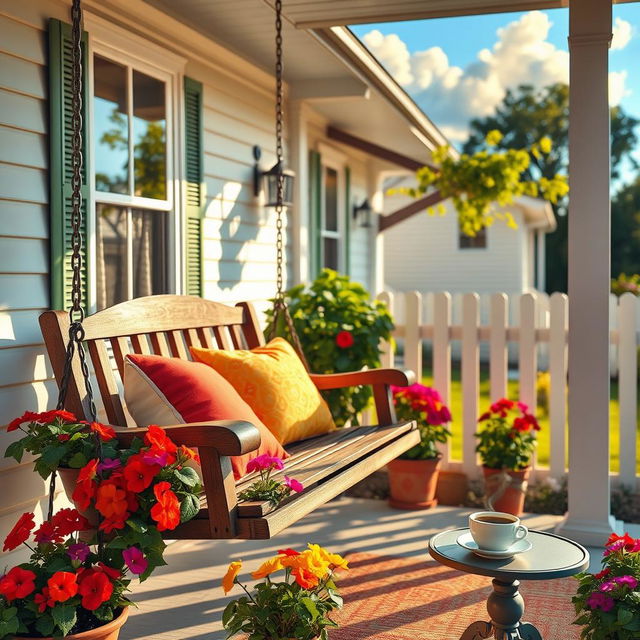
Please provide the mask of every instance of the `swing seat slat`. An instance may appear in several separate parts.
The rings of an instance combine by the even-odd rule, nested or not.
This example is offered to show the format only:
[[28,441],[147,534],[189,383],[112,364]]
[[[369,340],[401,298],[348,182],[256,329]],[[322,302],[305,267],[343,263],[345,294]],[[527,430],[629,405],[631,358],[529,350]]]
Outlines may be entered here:
[[[236,496],[253,481],[251,475],[234,482],[229,456],[241,455],[257,449],[260,443],[259,431],[247,421],[221,421],[164,427],[176,443],[198,448],[201,456],[204,491],[199,514],[192,520],[167,533],[169,539],[218,539],[223,538],[268,539],[352,486],[419,442],[419,433],[414,422],[396,422],[390,386],[403,386],[412,383],[412,373],[393,369],[380,369],[338,374],[310,375],[319,390],[366,385],[372,386],[379,425],[346,428],[286,446],[292,457],[286,462],[286,473],[301,481],[306,488],[301,494],[292,496],[275,508],[264,502],[239,503]],[[125,445],[145,429],[136,425],[127,410],[122,391],[124,359],[128,353],[147,353],[187,359],[189,346],[225,349],[252,349],[265,343],[254,309],[250,303],[240,303],[233,307],[191,296],[158,295],[130,300],[87,317],[83,324],[88,355],[94,370],[107,419],[117,430],[120,441]],[[68,312],[48,311],[41,315],[40,324],[57,382],[62,378],[69,327]],[[86,420],[90,414],[80,366],[77,355],[72,364],[66,408]]]

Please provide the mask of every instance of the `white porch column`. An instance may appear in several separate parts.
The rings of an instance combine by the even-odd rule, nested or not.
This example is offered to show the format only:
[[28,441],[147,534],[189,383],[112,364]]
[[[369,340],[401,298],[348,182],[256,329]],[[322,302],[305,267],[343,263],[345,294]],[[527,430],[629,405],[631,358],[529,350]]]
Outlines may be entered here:
[[569,275],[569,511],[558,532],[584,544],[602,546],[611,532],[618,529],[610,511],[609,452],[609,312],[610,262],[610,162],[608,84],[608,50],[612,32],[611,0],[570,0],[570,103],[569,158],[570,199],[568,253]]
[[544,292],[546,288],[546,270],[545,266],[546,262],[546,249],[545,251],[546,233],[544,230],[540,229],[536,231],[536,268],[535,281],[536,287],[539,291]]

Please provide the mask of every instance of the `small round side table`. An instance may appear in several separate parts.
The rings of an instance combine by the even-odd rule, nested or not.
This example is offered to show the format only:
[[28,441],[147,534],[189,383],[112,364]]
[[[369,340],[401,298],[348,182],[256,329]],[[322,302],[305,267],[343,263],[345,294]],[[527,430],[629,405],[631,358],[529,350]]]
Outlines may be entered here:
[[468,531],[466,527],[438,533],[428,543],[430,556],[442,564],[469,573],[492,577],[493,590],[488,599],[487,606],[490,622],[480,621],[471,623],[459,640],[480,640],[488,638],[499,640],[544,640],[534,625],[522,621],[524,610],[524,600],[518,589],[521,580],[550,580],[574,575],[589,567],[589,553],[584,547],[572,541],[549,533],[530,531],[528,537],[532,544],[531,550],[508,559],[498,560],[481,558],[457,544],[457,537]]

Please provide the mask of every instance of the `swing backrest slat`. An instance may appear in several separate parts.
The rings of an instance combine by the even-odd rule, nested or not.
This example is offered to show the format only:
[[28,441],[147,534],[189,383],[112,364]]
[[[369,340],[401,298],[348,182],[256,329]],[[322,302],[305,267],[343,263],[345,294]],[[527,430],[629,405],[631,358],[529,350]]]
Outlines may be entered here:
[[[192,296],[159,295],[140,298],[124,302],[87,317],[83,323],[87,356],[91,363],[97,384],[94,394],[100,396],[108,422],[120,426],[136,426],[127,410],[122,391],[122,379],[124,372],[124,359],[128,353],[151,354],[190,360],[188,347],[193,346],[227,350],[253,348],[264,343],[257,315],[252,305],[245,302],[230,306]],[[61,379],[69,327],[68,313],[61,311],[48,311],[41,315],[40,324],[57,380]],[[78,357],[73,361],[66,408],[84,419],[88,419],[88,399],[83,383]]]

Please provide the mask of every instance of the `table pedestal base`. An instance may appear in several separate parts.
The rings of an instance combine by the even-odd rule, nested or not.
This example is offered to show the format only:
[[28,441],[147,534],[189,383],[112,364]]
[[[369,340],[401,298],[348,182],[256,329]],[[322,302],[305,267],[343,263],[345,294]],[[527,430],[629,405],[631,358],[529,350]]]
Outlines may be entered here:
[[490,618],[490,622],[475,622],[466,629],[459,640],[482,640],[493,637],[497,640],[542,640],[542,636],[532,624],[520,622],[524,611],[524,601],[518,589],[519,581],[506,582],[495,579],[492,582],[494,588],[487,601],[487,608]]

